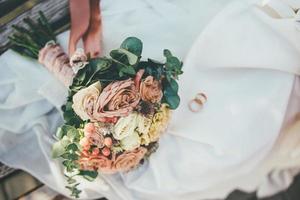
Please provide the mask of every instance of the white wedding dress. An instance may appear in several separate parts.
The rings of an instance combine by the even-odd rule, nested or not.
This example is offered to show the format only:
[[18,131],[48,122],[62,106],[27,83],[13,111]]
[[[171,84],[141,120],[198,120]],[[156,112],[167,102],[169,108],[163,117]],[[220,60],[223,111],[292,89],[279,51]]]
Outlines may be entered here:
[[[292,11],[292,7],[300,8],[300,0],[276,0],[269,4],[279,16],[275,17],[261,8],[261,0],[191,0],[187,1],[177,0],[118,0],[110,1],[102,0],[102,9],[104,36],[104,54],[117,47],[124,38],[132,35],[141,38],[144,43],[143,56],[162,60],[162,48],[167,48],[185,61],[184,74],[180,79],[181,106],[174,113],[168,131],[161,137],[159,150],[151,156],[150,161],[132,172],[97,178],[95,182],[83,181],[80,186],[83,191],[81,197],[85,199],[98,198],[104,196],[111,200],[189,200],[225,198],[228,193],[237,188],[249,191],[257,190],[259,196],[266,196],[284,189],[291,183],[293,176],[300,171],[300,153],[299,149],[300,137],[296,133],[300,126],[295,120],[296,114],[300,112],[299,99],[299,78],[295,74],[300,74],[300,31],[297,31],[297,24]],[[63,123],[60,107],[65,101],[66,89],[45,69],[36,62],[22,57],[9,50],[0,57],[0,161],[12,166],[27,171],[44,183],[59,192],[69,196],[69,191],[65,189],[66,182],[60,162],[51,158],[51,146],[54,141],[53,135],[57,127]],[[208,97],[208,101],[200,112],[194,113],[189,111],[187,104],[199,92],[204,92]],[[66,48],[69,33],[65,32],[58,37],[61,44]]]

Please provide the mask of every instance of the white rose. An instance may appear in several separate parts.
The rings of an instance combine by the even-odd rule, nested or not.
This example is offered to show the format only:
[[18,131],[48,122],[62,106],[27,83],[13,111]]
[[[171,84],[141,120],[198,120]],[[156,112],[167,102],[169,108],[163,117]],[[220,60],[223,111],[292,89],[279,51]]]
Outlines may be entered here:
[[128,115],[128,116],[120,118],[114,127],[113,135],[115,139],[120,140],[121,140],[126,137],[134,133],[135,129],[137,125],[137,115],[136,113],[132,113]]
[[140,146],[141,142],[141,140],[137,132],[134,132],[134,133],[126,137],[121,140],[121,147],[125,150],[130,151]]
[[96,103],[101,91],[101,85],[99,81],[95,83],[86,88],[79,90],[73,97],[73,103],[72,107],[74,111],[82,120],[86,120],[90,119],[90,116],[92,116],[93,108]]

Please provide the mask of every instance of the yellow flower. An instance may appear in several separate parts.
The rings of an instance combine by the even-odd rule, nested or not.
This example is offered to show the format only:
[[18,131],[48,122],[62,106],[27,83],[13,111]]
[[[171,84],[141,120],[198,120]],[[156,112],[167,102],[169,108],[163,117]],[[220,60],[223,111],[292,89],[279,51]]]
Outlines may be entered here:
[[147,134],[142,134],[140,137],[142,146],[143,145],[147,145],[145,146],[149,145],[150,141],[151,143],[150,138],[148,134],[148,132]]
[[137,131],[141,134],[148,134],[151,124],[152,120],[151,122],[151,118],[146,117],[140,114],[137,117]]
[[[152,119],[152,123],[149,130],[148,135],[150,143],[158,140],[161,133],[165,131],[166,127],[167,127],[170,116],[170,111],[166,104],[162,104],[160,110],[156,113],[154,115]],[[144,141],[143,142],[148,140],[145,136]]]
[[137,118],[137,126],[136,131],[139,133],[140,137],[142,146],[143,145],[147,145],[151,142],[149,137],[148,135],[150,127],[152,123],[152,115],[149,119],[149,117],[142,116],[144,115],[139,114]]

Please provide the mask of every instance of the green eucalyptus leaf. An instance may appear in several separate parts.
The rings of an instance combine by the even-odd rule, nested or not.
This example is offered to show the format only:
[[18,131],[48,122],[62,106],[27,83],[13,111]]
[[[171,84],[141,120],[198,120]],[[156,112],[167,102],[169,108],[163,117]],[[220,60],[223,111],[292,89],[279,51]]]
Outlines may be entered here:
[[164,51],[164,55],[166,58],[165,68],[165,72],[167,77],[166,77],[170,82],[170,78],[173,78],[178,79],[178,75],[182,74],[183,73],[182,68],[183,64],[177,57],[173,56],[171,52],[169,50],[165,49]]
[[163,79],[163,87],[164,101],[169,105],[170,109],[175,109],[179,106],[180,100],[180,98],[177,93],[178,91],[178,86],[177,82],[173,79],[169,82],[165,79],[164,81]]
[[72,184],[76,183],[76,179],[70,178],[67,180],[68,184]]
[[179,106],[180,102],[180,97],[176,94],[168,94],[168,91],[164,91],[164,97],[167,104],[169,105],[170,109],[174,110],[175,109]]
[[78,83],[82,83],[85,79],[86,78],[86,74],[84,70],[80,70],[80,72],[78,72],[75,78],[76,81],[78,81]]
[[54,143],[52,147],[52,158],[57,158],[64,154],[65,152],[65,148],[62,144],[61,141],[57,141],[59,142]]
[[135,69],[131,66],[125,66],[121,68],[120,72],[131,75],[135,75],[136,73]]
[[129,64],[129,62],[126,54],[123,53],[118,50],[120,49],[114,49],[116,50],[112,50],[110,53],[110,56],[116,61],[125,65]]
[[124,73],[121,71],[119,71],[119,76],[122,77],[124,76]]
[[140,58],[136,55],[125,49],[121,48],[117,50],[120,51],[118,52],[125,54],[127,56],[128,62],[130,65],[136,65],[139,59]]
[[94,179],[98,176],[98,172],[96,171],[82,171],[84,170],[80,171],[79,175],[83,176],[83,177],[89,181],[91,181],[96,180]]
[[77,145],[78,144],[72,143],[68,145],[66,149],[69,151],[73,151],[73,152],[78,150],[79,149]]
[[62,145],[66,148],[71,142],[72,144],[72,142],[68,136],[64,136],[60,141]]
[[154,77],[155,79],[160,80],[164,77],[165,72],[164,67],[164,63],[161,63],[157,61],[151,59],[147,59],[149,60],[147,61],[140,62],[139,66],[137,67],[140,69],[145,69],[145,75],[149,75]]
[[159,61],[152,59],[148,58],[148,62],[152,64],[153,65],[160,66],[164,66],[162,65],[166,64]]
[[139,57],[141,56],[143,47],[143,44],[141,40],[135,37],[129,37],[125,39],[122,43],[120,47],[127,50],[132,53]]
[[79,116],[73,111],[72,104],[73,104],[72,101],[67,101],[67,103],[62,107],[64,120],[65,120],[65,124],[67,125],[74,126],[76,128],[80,127],[80,124],[84,123],[83,122]]
[[66,136],[68,132],[70,129],[74,129],[74,127],[67,125],[61,125],[63,126],[59,127],[56,133],[56,138],[57,136],[60,140],[61,139],[65,136]]
[[110,68],[112,63],[110,59],[104,57],[102,58],[94,58],[90,60],[88,65],[90,65],[90,66],[92,70],[92,71],[97,72],[103,72],[109,69]]
[[168,57],[167,60],[166,64],[165,64],[167,68],[168,69],[174,71],[180,70],[182,65],[179,59],[175,57],[171,56],[172,57]]
[[169,85],[175,93],[177,93],[179,88],[178,84],[174,79],[170,79],[170,81],[168,83]]
[[79,156],[76,154],[68,154],[68,158],[67,156],[68,160],[73,161],[78,160]]
[[70,140],[75,141],[77,140],[80,135],[78,130],[74,127],[70,126],[73,128],[70,128],[67,132],[67,136]]
[[113,50],[110,52],[110,56],[115,60],[119,62],[124,64],[125,65],[136,65],[139,59],[139,57],[125,49],[120,48],[120,49]]
[[172,52],[171,54],[170,50],[166,49],[164,49],[163,53],[166,58],[172,57]]
[[61,156],[65,153],[66,149],[66,148],[71,142],[67,136],[64,136],[61,140],[53,144],[52,149],[52,156],[53,158],[57,158]]

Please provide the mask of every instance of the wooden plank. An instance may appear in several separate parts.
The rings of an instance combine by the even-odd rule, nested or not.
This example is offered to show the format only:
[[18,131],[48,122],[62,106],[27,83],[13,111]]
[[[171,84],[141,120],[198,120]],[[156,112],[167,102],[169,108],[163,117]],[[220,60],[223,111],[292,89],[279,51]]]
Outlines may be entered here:
[[[30,17],[35,20],[38,16],[38,12],[40,11],[44,12],[45,16],[49,19],[50,23],[56,22],[64,18],[64,19],[68,18],[69,14],[68,0],[53,0],[49,1],[45,0],[30,0],[19,6],[10,12],[6,15],[0,18],[0,53],[7,49],[8,45],[8,37],[13,31],[11,27],[13,24],[24,25],[22,20],[26,17]],[[61,25],[65,26],[66,24]]]
[[2,1],[0,0],[0,17],[2,17],[20,5],[26,2],[28,0],[6,0]]
[[48,187],[47,186],[43,186],[17,199],[20,200],[54,200],[70,200],[70,199],[65,197],[54,191]]
[[25,172],[21,171],[18,171],[8,176],[3,179],[1,179],[0,186],[3,196],[5,196],[5,199],[15,199],[27,192],[36,188],[40,186],[41,184],[40,182],[29,174]]

